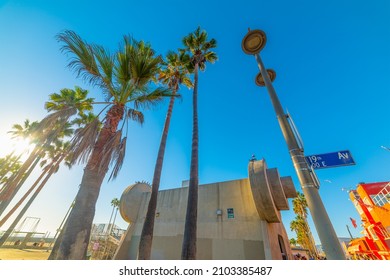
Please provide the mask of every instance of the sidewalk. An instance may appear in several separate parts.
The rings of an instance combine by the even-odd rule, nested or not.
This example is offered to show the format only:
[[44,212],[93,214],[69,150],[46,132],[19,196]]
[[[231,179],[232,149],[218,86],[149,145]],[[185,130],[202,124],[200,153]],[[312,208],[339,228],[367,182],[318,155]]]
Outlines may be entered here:
[[0,260],[47,260],[50,254],[50,252],[46,252],[46,250],[26,249],[20,250],[22,249],[15,249],[1,248],[0,251]]

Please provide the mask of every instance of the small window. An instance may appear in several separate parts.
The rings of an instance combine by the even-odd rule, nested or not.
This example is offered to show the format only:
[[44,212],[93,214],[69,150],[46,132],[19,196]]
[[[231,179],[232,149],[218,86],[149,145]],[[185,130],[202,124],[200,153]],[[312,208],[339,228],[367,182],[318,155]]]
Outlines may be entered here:
[[232,208],[228,208],[227,211],[227,215],[228,219],[234,219],[234,209]]

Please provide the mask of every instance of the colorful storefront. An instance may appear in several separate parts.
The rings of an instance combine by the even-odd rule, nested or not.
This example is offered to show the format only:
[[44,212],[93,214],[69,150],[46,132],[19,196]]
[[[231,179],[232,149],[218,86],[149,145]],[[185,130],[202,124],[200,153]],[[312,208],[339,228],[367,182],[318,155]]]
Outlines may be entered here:
[[390,182],[380,182],[378,183],[371,183],[367,184],[363,183],[358,184],[356,190],[350,191],[349,195],[359,214],[362,222],[364,237],[352,240],[349,245],[348,250],[349,254],[355,259],[369,259],[390,260]]

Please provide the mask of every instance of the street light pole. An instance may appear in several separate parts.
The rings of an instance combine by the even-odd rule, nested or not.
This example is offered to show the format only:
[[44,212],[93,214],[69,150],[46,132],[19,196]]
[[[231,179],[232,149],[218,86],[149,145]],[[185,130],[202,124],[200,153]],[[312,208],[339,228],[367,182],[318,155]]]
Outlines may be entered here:
[[255,56],[260,72],[256,78],[256,84],[260,86],[265,85],[270,97],[281,129],[285,140],[296,172],[310,211],[327,259],[334,260],[345,260],[346,258],[338,239],[319,194],[318,188],[319,188],[318,182],[315,178],[314,172],[308,164],[305,159],[303,148],[299,143],[288,120],[289,116],[285,114],[277,95],[273,87],[272,80],[277,76],[273,70],[266,70],[259,54],[260,50],[264,47],[266,40],[265,32],[258,30],[248,31],[242,42],[242,47],[244,52]]

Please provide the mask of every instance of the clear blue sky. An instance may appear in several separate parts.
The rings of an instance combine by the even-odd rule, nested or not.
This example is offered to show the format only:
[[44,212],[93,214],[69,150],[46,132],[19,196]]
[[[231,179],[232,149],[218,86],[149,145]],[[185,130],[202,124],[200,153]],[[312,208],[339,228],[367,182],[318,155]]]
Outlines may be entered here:
[[[265,30],[268,42],[261,54],[266,67],[276,69],[277,75],[274,85],[284,108],[291,113],[303,139],[307,155],[318,154],[349,149],[358,163],[354,166],[319,170],[317,174],[321,182],[320,193],[338,236],[349,237],[346,226],[350,226],[353,235],[358,236],[361,228],[353,229],[348,218],[360,218],[342,188],[350,189],[360,182],[389,181],[390,152],[379,147],[390,146],[389,116],[390,100],[390,2],[382,0],[374,1],[269,1],[166,1],[55,1],[33,0],[27,1],[3,1],[0,5],[0,124],[1,156],[8,152],[9,132],[13,124],[22,122],[26,119],[39,120],[45,115],[44,104],[49,94],[76,85],[89,89],[92,96],[101,100],[102,96],[98,89],[88,86],[66,67],[67,59],[60,51],[54,35],[66,29],[74,30],[90,43],[98,43],[114,51],[125,33],[149,42],[160,55],[181,47],[181,38],[200,26],[218,41],[217,53],[220,59],[201,73],[199,78],[200,184],[246,178],[248,161],[253,153],[258,159],[265,158],[269,167],[277,167],[282,176],[292,175],[298,190],[301,190],[270,101],[265,89],[254,85],[254,78],[258,71],[254,58],[243,53],[241,49],[241,41],[248,28]],[[141,127],[135,123],[131,125],[126,161],[117,180],[104,184],[98,201],[95,222],[107,224],[111,211],[110,201],[115,197],[119,198],[124,188],[138,180],[152,181],[153,169],[167,106],[166,102],[153,110],[145,113],[145,124]],[[183,100],[175,104],[161,183],[162,189],[179,187],[189,176],[191,133],[191,91],[182,89]],[[49,183],[26,215],[42,218],[38,230],[54,233],[77,191],[82,176],[82,167],[75,167],[70,170],[63,168]],[[289,231],[289,224],[294,215],[292,211],[283,211],[283,220],[290,237],[295,235]],[[118,224],[124,228],[128,225],[118,216]],[[319,242],[313,223],[314,238]]]

